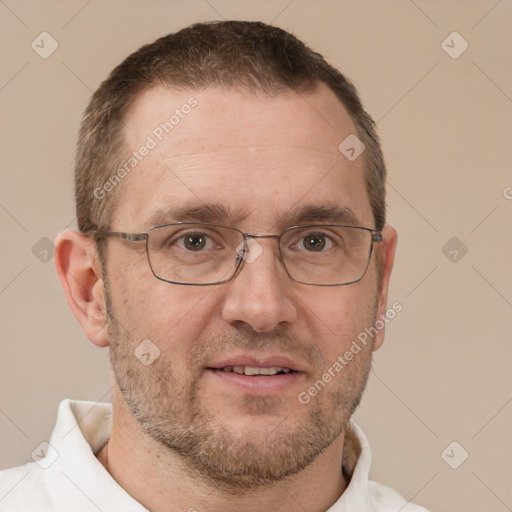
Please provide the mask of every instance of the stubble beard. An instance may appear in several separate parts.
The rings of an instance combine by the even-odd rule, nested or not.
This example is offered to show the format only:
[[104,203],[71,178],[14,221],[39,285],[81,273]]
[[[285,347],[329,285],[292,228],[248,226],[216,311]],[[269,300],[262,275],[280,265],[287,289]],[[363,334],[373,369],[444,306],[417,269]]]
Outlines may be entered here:
[[[111,364],[119,390],[140,429],[166,449],[178,454],[184,467],[189,473],[233,494],[239,494],[276,483],[299,473],[310,465],[341,435],[363,394],[371,366],[371,347],[367,346],[367,353],[358,353],[358,360],[351,361],[352,368],[337,376],[305,407],[307,412],[298,418],[282,415],[273,427],[263,430],[234,431],[222,424],[222,418],[215,418],[201,402],[197,391],[201,372],[181,372],[190,376],[181,379],[164,352],[149,366],[144,366],[132,353],[138,343],[131,331],[121,331],[109,307],[109,323],[108,328]],[[315,360],[324,362],[318,369],[318,379],[327,365],[313,343],[306,344],[282,335],[273,337],[267,333],[264,337],[257,335],[249,341],[245,335],[213,337],[208,340],[198,340],[187,366],[194,369],[193,363],[208,354],[228,353],[230,348],[250,347],[255,350],[282,349],[286,354],[287,348],[301,346]],[[279,411],[280,399],[267,397],[245,397],[243,406],[248,413],[257,415]]]

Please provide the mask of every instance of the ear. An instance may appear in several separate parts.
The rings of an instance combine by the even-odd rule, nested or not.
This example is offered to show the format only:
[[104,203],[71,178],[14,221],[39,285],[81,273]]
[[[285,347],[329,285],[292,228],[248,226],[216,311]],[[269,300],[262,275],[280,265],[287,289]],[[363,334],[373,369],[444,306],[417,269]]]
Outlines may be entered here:
[[56,251],[54,256],[56,269],[70,307],[75,316],[89,340],[99,347],[104,347],[108,345],[106,321],[107,319],[104,292],[104,285],[101,274],[101,267],[94,241],[84,235],[74,231],[66,231],[58,236],[55,242]]
[[[378,301],[377,316],[376,321],[385,317],[387,305],[389,283],[394,261],[398,235],[396,230],[392,226],[386,225],[382,232],[383,241],[378,249],[381,251],[382,263],[382,274],[380,284],[380,289]],[[374,339],[374,343],[373,350],[377,350],[383,344],[385,332],[385,328],[381,328],[378,332]]]

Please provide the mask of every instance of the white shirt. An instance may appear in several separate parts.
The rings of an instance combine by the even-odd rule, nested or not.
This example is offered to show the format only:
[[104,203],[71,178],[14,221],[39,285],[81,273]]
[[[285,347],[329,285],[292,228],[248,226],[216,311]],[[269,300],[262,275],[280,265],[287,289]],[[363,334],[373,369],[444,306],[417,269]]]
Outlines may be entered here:
[[[32,454],[35,462],[0,472],[0,512],[106,512],[149,512],[117,483],[95,456],[107,441],[111,431],[112,409],[110,404],[65,400],[60,404],[56,424],[49,443],[39,447]],[[363,431],[352,421],[345,437],[343,459],[343,470],[352,476],[348,487],[339,499],[327,512],[429,512],[423,508],[409,503],[396,492],[387,487],[368,480],[371,458],[369,445]]]

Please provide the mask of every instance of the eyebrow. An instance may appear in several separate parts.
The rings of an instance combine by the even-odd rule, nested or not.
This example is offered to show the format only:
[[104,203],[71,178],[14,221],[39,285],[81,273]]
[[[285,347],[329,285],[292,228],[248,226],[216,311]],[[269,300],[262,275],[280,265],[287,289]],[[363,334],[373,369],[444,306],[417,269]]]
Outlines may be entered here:
[[353,210],[349,207],[343,207],[334,205],[307,205],[294,208],[280,219],[280,223],[287,225],[297,224],[318,223],[320,222],[325,223],[352,225],[359,225],[359,219]]
[[[189,204],[167,210],[159,209],[147,220],[150,227],[168,223],[185,222],[193,222],[220,224],[232,227],[236,227],[240,222],[249,217],[250,212],[240,210],[220,204],[210,203],[203,203],[199,204]],[[326,205],[310,205],[296,206],[282,216],[274,213],[280,228],[312,223],[343,224],[353,226],[359,225],[359,218],[350,207],[343,207],[333,204]]]
[[248,216],[234,209],[220,204],[208,203],[202,203],[200,204],[187,204],[180,207],[167,210],[158,209],[149,219],[149,225],[153,226],[166,223],[185,222],[218,223],[218,224],[235,225]]

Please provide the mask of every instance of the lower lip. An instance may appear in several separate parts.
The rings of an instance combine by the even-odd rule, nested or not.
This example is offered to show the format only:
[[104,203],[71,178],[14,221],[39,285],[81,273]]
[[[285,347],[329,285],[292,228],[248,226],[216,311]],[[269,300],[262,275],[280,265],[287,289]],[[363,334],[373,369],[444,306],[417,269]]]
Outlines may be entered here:
[[247,376],[242,374],[238,374],[234,372],[226,372],[222,370],[217,370],[207,369],[207,373],[221,380],[232,387],[236,387],[246,393],[257,396],[270,396],[275,395],[297,384],[305,375],[301,372],[293,372],[286,374],[282,374],[271,376]]

